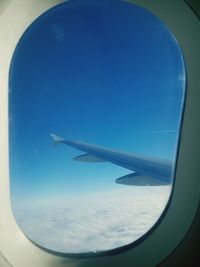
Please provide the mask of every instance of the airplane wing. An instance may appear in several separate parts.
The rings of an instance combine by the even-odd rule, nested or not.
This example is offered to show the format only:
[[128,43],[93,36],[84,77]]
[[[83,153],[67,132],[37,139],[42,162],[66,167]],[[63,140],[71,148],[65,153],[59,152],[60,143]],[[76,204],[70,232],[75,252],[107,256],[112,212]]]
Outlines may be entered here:
[[171,183],[172,171],[172,162],[168,160],[162,160],[147,158],[128,153],[125,153],[102,147],[96,145],[90,144],[80,141],[70,141],[62,138],[54,134],[50,134],[54,141],[54,145],[60,144],[64,144],[85,152],[85,153],[81,155],[74,158],[74,160],[85,162],[110,162],[130,170],[134,172],[116,179],[115,182],[119,184],[144,186],[149,185],[153,186],[162,185],[168,185]]

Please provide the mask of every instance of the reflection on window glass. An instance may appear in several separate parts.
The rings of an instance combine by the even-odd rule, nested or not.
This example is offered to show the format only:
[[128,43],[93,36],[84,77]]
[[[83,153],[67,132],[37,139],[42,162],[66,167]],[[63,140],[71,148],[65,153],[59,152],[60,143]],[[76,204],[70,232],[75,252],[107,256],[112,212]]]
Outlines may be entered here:
[[52,250],[67,253],[79,253],[105,251],[131,244],[145,234],[154,225],[161,215],[168,201],[173,183],[174,170],[185,87],[185,71],[180,48],[174,37],[164,24],[150,12],[138,6],[122,1],[78,1],[66,2],[50,10],[37,19],[25,32],[17,45],[12,61],[10,73],[10,94],[9,98],[10,122],[10,158],[11,198],[14,215],[23,232],[33,241],[39,245]]

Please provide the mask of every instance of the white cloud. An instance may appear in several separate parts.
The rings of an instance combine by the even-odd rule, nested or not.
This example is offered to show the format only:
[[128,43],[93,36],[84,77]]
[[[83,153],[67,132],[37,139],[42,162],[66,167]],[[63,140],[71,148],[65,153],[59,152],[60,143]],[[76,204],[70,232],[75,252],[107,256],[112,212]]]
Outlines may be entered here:
[[52,200],[48,202],[39,202],[25,207],[19,206],[15,209],[15,215],[21,228],[32,240],[41,245],[56,251],[71,253],[76,253],[92,251],[100,251],[107,250],[122,246],[133,242],[149,230],[154,224],[160,216],[167,202],[170,192],[170,187],[124,187],[118,190],[100,193],[93,193],[57,200]]

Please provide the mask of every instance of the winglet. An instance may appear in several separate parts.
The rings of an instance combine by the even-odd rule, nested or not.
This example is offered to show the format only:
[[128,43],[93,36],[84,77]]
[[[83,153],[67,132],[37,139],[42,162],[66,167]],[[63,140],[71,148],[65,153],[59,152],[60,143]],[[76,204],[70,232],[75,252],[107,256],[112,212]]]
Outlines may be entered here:
[[50,135],[53,139],[55,147],[56,146],[64,141],[64,139],[52,133]]

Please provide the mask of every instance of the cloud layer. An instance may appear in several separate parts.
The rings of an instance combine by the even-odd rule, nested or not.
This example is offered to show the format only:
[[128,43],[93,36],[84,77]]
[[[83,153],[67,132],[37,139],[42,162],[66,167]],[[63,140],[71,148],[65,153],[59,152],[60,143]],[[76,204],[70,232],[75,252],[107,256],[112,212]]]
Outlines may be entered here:
[[31,239],[40,245],[53,250],[68,253],[76,253],[94,251],[103,251],[126,245],[131,243],[143,235],[153,226],[160,216],[167,202],[170,192],[170,187],[163,187],[127,187],[117,190],[99,193],[93,193],[81,195],[75,197],[71,197],[46,201],[40,201],[24,206],[18,205],[14,210],[15,216],[20,227],[25,234]]

